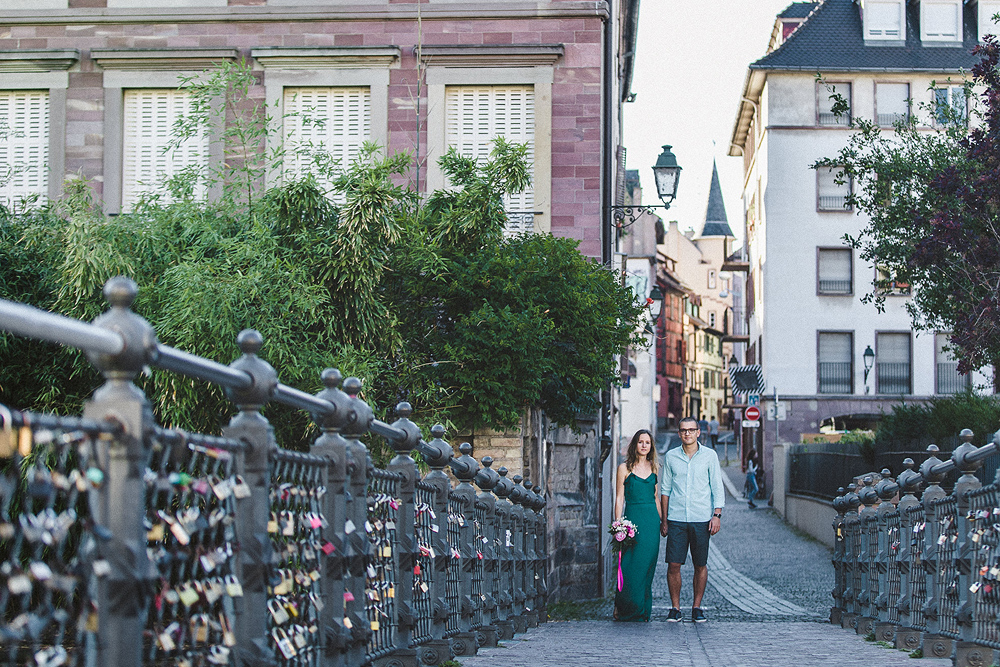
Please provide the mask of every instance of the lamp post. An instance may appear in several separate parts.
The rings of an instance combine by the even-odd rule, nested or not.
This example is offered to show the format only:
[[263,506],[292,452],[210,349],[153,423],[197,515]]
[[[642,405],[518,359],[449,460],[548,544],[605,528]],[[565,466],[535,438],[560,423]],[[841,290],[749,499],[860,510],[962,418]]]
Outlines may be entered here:
[[875,354],[870,345],[869,344],[863,354],[864,373],[865,392],[866,396],[869,392],[868,380],[870,372],[874,364]]
[[664,205],[626,205],[610,206],[615,227],[620,230],[633,224],[644,214],[650,213],[655,209],[669,209],[676,195],[680,173],[682,169],[677,163],[676,156],[672,153],[670,145],[663,145],[663,150],[658,157],[656,164],[652,167],[658,196]]

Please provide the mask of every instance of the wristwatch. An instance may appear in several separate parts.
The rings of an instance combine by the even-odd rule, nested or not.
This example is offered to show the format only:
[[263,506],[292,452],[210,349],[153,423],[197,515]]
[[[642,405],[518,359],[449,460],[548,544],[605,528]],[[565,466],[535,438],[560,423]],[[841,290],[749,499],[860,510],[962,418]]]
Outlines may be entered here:
[[713,513],[713,517],[715,518],[719,518],[721,519],[722,514],[720,513]]

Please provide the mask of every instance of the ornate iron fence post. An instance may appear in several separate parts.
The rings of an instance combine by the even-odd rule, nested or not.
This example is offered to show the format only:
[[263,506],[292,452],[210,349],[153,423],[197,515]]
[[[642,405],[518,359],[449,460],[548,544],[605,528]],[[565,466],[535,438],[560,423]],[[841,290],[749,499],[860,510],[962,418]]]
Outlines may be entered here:
[[535,541],[536,560],[535,565],[534,586],[536,593],[535,607],[537,611],[538,622],[543,623],[547,621],[547,600],[548,592],[546,583],[547,579],[547,540],[548,536],[545,512],[546,502],[543,490],[540,486],[536,485],[532,488],[536,496],[535,508],[536,512]]
[[515,632],[513,617],[513,577],[514,567],[512,549],[512,514],[513,506],[508,498],[514,486],[511,480],[507,479],[508,470],[502,466],[498,471],[500,478],[493,490],[498,499],[496,504],[497,530],[496,544],[500,587],[497,602],[497,612],[494,623],[498,630],[498,640],[513,639]]
[[845,513],[844,528],[845,532],[844,561],[845,588],[844,593],[845,611],[841,619],[842,628],[856,629],[858,614],[858,598],[861,588],[861,577],[859,565],[861,542],[860,518],[857,511],[860,505],[859,495],[854,490],[856,485],[851,483],[845,496]]
[[321,378],[326,388],[317,393],[317,397],[325,400],[335,407],[335,412],[313,415],[313,420],[323,432],[311,448],[311,454],[328,459],[326,492],[321,501],[328,526],[323,530],[322,555],[320,559],[320,572],[323,584],[321,609],[319,613],[323,642],[323,653],[326,664],[335,667],[345,664],[346,654],[351,643],[351,630],[344,625],[346,599],[354,594],[345,584],[346,560],[345,529],[347,522],[348,443],[340,433],[340,429],[347,424],[353,413],[349,408],[350,398],[339,389],[342,377],[338,370],[329,368],[322,371]]
[[411,451],[417,448],[420,438],[419,428],[409,418],[413,410],[408,403],[403,402],[397,406],[396,413],[399,419],[391,425],[405,432],[406,438],[389,441],[396,455],[387,466],[387,471],[398,474],[401,479],[398,488],[399,508],[397,514],[395,560],[397,566],[395,598],[396,620],[395,650],[391,656],[380,661],[382,665],[405,667],[415,667],[417,663],[417,653],[412,647],[413,633],[416,622],[416,610],[414,606],[414,579],[418,553],[415,528],[415,487],[418,476],[416,463],[410,455]]
[[898,475],[897,479],[902,497],[897,505],[899,516],[900,549],[897,559],[900,571],[900,598],[897,605],[899,615],[894,644],[895,648],[913,651],[920,645],[922,631],[914,626],[914,609],[918,612],[923,600],[916,604],[913,598],[914,586],[923,580],[924,574],[920,562],[921,551],[917,545],[922,543],[922,534],[918,535],[922,528],[918,525],[922,520],[918,513],[921,509],[920,501],[915,497],[924,479],[914,470],[915,464],[911,458],[906,458],[903,463],[905,470]]
[[524,548],[523,553],[523,577],[525,597],[525,613],[528,628],[538,627],[538,615],[536,602],[537,592],[535,585],[535,568],[537,557],[535,550],[536,523],[537,515],[534,508],[538,497],[533,493],[531,481],[526,479],[521,482],[525,490],[522,502],[524,520],[522,527]]
[[845,514],[847,507],[844,487],[839,487],[838,495],[833,502],[833,506],[837,513],[832,525],[833,525],[835,539],[832,560],[835,578],[835,583],[831,594],[834,599],[830,614],[830,623],[836,625],[841,625],[845,608],[844,595],[846,587],[844,562],[845,556],[846,531],[845,526]]
[[[480,545],[476,545],[477,523],[475,506],[476,494],[471,482],[475,479],[479,465],[471,456],[472,448],[469,443],[462,443],[459,447],[461,456],[451,461],[450,466],[459,483],[450,493],[457,507],[454,513],[459,526],[451,528],[458,533],[458,560],[453,560],[448,567],[459,570],[457,597],[459,609],[450,611],[457,614],[457,627],[450,635],[451,649],[456,656],[471,656],[477,653],[476,635],[473,630],[474,610],[478,607],[481,619],[482,594],[481,559],[476,556]],[[478,568],[480,573],[478,599],[474,599],[473,579]]]
[[953,644],[952,638],[941,635],[941,594],[943,590],[941,583],[941,564],[939,559],[942,543],[938,541],[942,535],[947,538],[947,526],[942,523],[940,518],[935,520],[935,504],[947,497],[940,484],[946,474],[933,472],[933,468],[942,462],[936,455],[939,450],[938,446],[931,444],[927,449],[930,454],[920,467],[920,473],[928,485],[921,498],[926,526],[924,533],[924,540],[922,562],[926,580],[927,600],[923,607],[926,629],[922,639],[923,655],[930,657],[947,657],[951,655]]
[[899,513],[897,509],[891,502],[899,490],[898,481],[891,479],[889,469],[883,469],[881,473],[882,478],[876,485],[875,489],[881,502],[876,512],[878,531],[878,554],[876,560],[878,583],[878,594],[873,602],[873,606],[876,622],[873,630],[877,641],[893,642],[898,622],[898,611],[897,604],[901,594],[898,556],[900,548]]
[[236,339],[244,355],[232,363],[230,367],[247,373],[254,379],[249,389],[241,390],[229,388],[225,393],[240,411],[222,431],[226,437],[244,441],[248,446],[242,458],[242,469],[237,466],[236,473],[248,487],[249,496],[237,503],[236,523],[240,549],[236,555],[234,568],[242,585],[243,596],[234,598],[234,621],[236,664],[273,664],[274,649],[268,637],[267,605],[268,599],[269,572],[273,557],[268,525],[270,514],[270,455],[277,450],[272,427],[259,411],[273,395],[278,382],[275,370],[256,355],[263,343],[261,335],[255,330],[243,330]]
[[476,629],[477,643],[479,647],[496,647],[500,637],[497,623],[500,618],[499,614],[500,580],[499,523],[496,510],[497,500],[492,491],[499,482],[500,478],[499,474],[491,468],[493,461],[491,457],[485,455],[482,459],[483,468],[477,472],[474,481],[481,491],[476,499],[477,559],[482,560],[481,605],[481,624]]
[[99,580],[97,600],[99,617],[96,663],[104,667],[132,667],[141,664],[142,644],[150,582],[153,576],[153,565],[147,557],[145,519],[145,484],[143,473],[150,456],[149,444],[143,436],[154,424],[150,406],[143,393],[131,382],[156,351],[156,333],[147,322],[130,310],[138,291],[136,284],[128,278],[116,277],[105,283],[104,294],[112,308],[94,321],[95,326],[111,330],[123,336],[124,350],[116,355],[88,353],[89,359],[107,380],[85,405],[84,418],[119,422],[124,431],[114,439],[99,439],[96,446],[98,467],[104,473],[100,486],[97,503],[90,503],[95,522],[110,530],[110,539],[98,545],[98,554],[111,567]]
[[523,633],[527,631],[528,623],[526,604],[525,568],[526,564],[525,543],[525,508],[524,504],[527,500],[527,492],[521,484],[523,480],[522,475],[515,475],[512,480],[513,484],[509,497],[512,504],[511,514],[510,535],[512,566],[511,570],[513,589],[512,621],[514,622],[515,633]]
[[[373,410],[357,396],[363,386],[358,378],[348,377],[343,383],[343,393],[347,398],[344,417],[345,423],[341,428],[341,432],[346,441],[347,469],[349,476],[348,502],[345,512],[344,542],[345,554],[345,587],[342,626],[350,632],[346,660],[349,667],[365,664],[369,642],[373,632],[372,620],[367,611],[369,601],[366,595],[367,571],[371,560],[372,548],[368,532],[368,502],[367,495],[369,458],[367,449],[358,438],[367,432],[373,420]],[[335,401],[343,400],[337,389],[327,384]],[[391,628],[395,619],[381,619]],[[327,376],[336,381],[341,374],[335,371],[333,376]]]
[[428,510],[431,521],[432,538],[430,545],[430,562],[434,572],[430,593],[432,604],[431,640],[423,643],[417,651],[423,665],[433,666],[451,659],[451,648],[446,636],[449,611],[447,600],[447,580],[449,568],[459,566],[454,561],[447,541],[448,519],[448,497],[450,489],[450,480],[443,470],[453,458],[453,449],[443,438],[446,430],[442,424],[436,424],[431,429],[432,440],[426,444],[420,443],[420,451],[431,470],[422,480],[423,484],[432,486],[435,490],[429,502],[431,506]]
[[[973,582],[978,582],[979,573],[972,570],[976,545],[970,538],[970,533],[975,522],[970,517],[970,494],[983,486],[975,474],[983,461],[974,455],[979,449],[971,442],[974,435],[970,429],[963,429],[960,433],[962,444],[952,452],[952,460],[962,474],[956,482],[953,494],[956,501],[957,542],[955,554],[955,562],[958,578],[957,584],[958,604],[955,615],[959,634],[952,656],[955,667],[977,667],[986,663],[986,649],[976,644],[974,621],[977,586],[973,586]],[[990,663],[994,656],[989,652]]]
[[857,492],[863,507],[860,514],[861,544],[858,563],[862,576],[860,593],[858,597],[856,633],[865,637],[873,631],[876,620],[874,606],[878,593],[878,575],[876,561],[879,549],[877,514],[879,497],[874,487],[878,477],[874,474],[868,474],[862,480],[863,487]]

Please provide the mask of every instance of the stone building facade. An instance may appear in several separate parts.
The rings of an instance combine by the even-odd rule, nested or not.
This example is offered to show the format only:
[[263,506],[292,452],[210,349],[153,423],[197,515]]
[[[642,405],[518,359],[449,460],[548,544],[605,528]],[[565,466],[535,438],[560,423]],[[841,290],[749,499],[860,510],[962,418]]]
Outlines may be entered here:
[[[548,233],[580,240],[580,251],[607,264],[612,259],[610,212],[621,138],[621,105],[629,95],[639,0],[509,0],[143,0],[4,0],[0,18],[0,127],[7,126],[19,141],[0,144],[0,167],[16,159],[25,169],[0,189],[0,201],[9,204],[34,196],[59,199],[66,178],[87,178],[107,215],[124,211],[161,176],[169,176],[188,162],[156,159],[164,130],[187,107],[181,81],[224,61],[247,61],[256,79],[250,97],[266,103],[279,123],[289,123],[287,111],[306,95],[330,109],[329,126],[346,117],[343,130],[318,139],[347,157],[365,139],[395,151],[409,151],[416,159],[407,180],[424,193],[446,185],[436,160],[453,144],[482,155],[493,136],[504,136],[530,145],[533,168],[531,194],[508,202],[511,230]],[[600,595],[602,586],[600,514],[596,508],[602,495],[600,435],[610,429],[610,399],[605,396],[603,412],[581,426],[584,436],[556,429],[538,419],[519,433],[491,435],[477,447],[477,457],[493,451],[513,472],[525,472],[545,488],[550,502],[552,568],[567,575],[551,578],[553,597]],[[206,146],[184,158],[209,168],[223,160],[220,149]],[[277,130],[278,141],[290,135],[285,125]]]

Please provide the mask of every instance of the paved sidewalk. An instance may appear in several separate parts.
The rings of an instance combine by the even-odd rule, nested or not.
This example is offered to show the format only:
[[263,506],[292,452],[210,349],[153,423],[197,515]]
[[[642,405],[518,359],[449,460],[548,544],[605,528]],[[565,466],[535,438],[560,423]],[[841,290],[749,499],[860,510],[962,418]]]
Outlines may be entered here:
[[[651,623],[610,623],[610,600],[606,605],[606,620],[545,623],[496,648],[482,649],[476,657],[461,659],[463,667],[798,667],[898,667],[950,667],[951,660],[925,659],[913,661],[908,653],[877,644],[827,622],[834,580],[830,549],[791,528],[761,500],[755,510],[749,509],[744,499],[728,495],[720,533],[712,538],[709,567],[709,586],[702,604],[710,621],[704,624],[664,622],[670,607],[663,556],[664,540],[653,584],[653,618]],[[690,618],[692,568],[689,561],[683,568],[682,611]],[[730,494],[742,491],[743,476],[737,465],[725,469]]]

